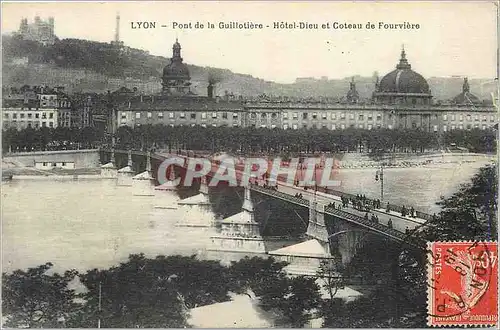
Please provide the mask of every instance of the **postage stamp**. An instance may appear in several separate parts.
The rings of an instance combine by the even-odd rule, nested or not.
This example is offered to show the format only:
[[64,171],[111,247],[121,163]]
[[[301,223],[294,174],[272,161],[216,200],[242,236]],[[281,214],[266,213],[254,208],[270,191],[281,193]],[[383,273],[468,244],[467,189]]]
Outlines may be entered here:
[[498,321],[498,242],[433,242],[428,244],[428,266],[427,271],[428,289],[427,293],[428,321],[428,326],[464,326],[495,325]]

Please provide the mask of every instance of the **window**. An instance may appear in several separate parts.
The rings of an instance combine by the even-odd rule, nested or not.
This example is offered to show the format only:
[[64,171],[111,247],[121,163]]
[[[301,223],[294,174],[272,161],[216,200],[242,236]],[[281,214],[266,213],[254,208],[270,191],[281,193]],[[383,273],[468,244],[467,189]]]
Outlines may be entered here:
[[312,116],[313,119],[317,119],[317,113],[313,113]]
[[471,116],[469,113],[467,116],[467,121],[471,121]]
[[336,129],[336,125],[334,124],[332,124],[331,127],[332,130],[335,130]]
[[[238,117],[238,113],[235,113],[234,111],[233,115],[233,119],[237,119]],[[274,116],[276,115],[274,114],[273,114]]]
[[[276,128],[276,126],[277,125],[273,124],[271,126],[272,129]],[[234,125],[237,126],[237,124]]]
[[151,112],[147,112],[147,118],[152,118],[152,113]]
[[4,113],[4,118],[7,119],[9,118],[9,114],[8,113]]
[[412,98],[412,104],[416,105],[414,104],[416,104],[416,99],[414,98]]
[[52,128],[54,127],[54,123],[53,122],[49,122],[49,127]]
[[438,125],[434,125],[433,128],[434,132],[437,132],[438,130]]
[[17,119],[17,113],[13,113],[13,119]]
[[[212,118],[217,118],[217,112],[212,112]],[[255,113],[253,113],[254,117],[252,118],[255,118]]]
[[23,113],[22,114],[21,112],[20,117],[22,120],[25,116],[25,114]]
[[495,116],[493,115],[490,116],[490,121],[493,122],[495,121]]
[[467,131],[468,130],[472,129],[472,125],[471,124],[467,124],[466,129],[467,127]]
[[372,124],[368,124],[367,128],[369,129],[367,130],[371,130],[372,128]]
[[342,130],[345,129],[345,124],[341,124],[341,128]]
[[336,113],[332,113],[331,115],[331,119],[334,120],[336,120]]
[[327,119],[327,113],[322,113],[322,119]]
[[200,125],[204,128],[206,128],[206,124],[205,125],[204,123]]
[[443,116],[443,120],[445,120],[446,122],[447,118],[447,114],[444,114]]
[[361,129],[363,129],[364,128],[364,124],[360,124],[357,126]]
[[191,119],[196,119],[196,113],[191,113],[190,116]]
[[479,121],[479,116],[477,113],[475,116],[475,121]]
[[185,113],[184,112],[180,112],[179,117],[183,119],[185,118]]
[[463,121],[463,115],[459,115],[459,120],[462,121]]
[[267,114],[265,113],[261,113],[261,118],[263,119],[267,117]]
[[135,115],[136,120],[137,119],[140,119],[141,115],[140,111],[139,113],[138,111]]
[[222,118],[225,119],[227,119],[228,118],[227,113],[228,112],[223,112],[222,114]]
[[451,120],[454,121],[455,121],[455,115],[453,115],[455,114],[451,115]]
[[486,125],[484,123],[482,126],[483,131],[484,130],[486,129]]
[[412,128],[415,129],[417,128],[417,123],[416,122],[412,122]]
[[308,118],[308,114],[307,113],[303,113],[302,116],[303,119],[307,119]]
[[292,127],[295,131],[296,130],[298,129],[298,125],[297,124],[293,124]]
[[37,123],[39,122],[35,123],[35,128],[39,128],[39,123]]
[[49,113],[49,119],[53,119],[54,115],[53,113]]
[[298,119],[298,114],[299,113],[295,112],[293,114],[293,119]]
[[487,116],[485,115],[483,115],[482,119],[483,121],[487,121]]
[[288,119],[288,112],[283,112],[283,119]]
[[369,120],[367,121],[372,121],[373,117],[373,115],[372,114],[368,114],[367,119]]
[[389,124],[388,127],[388,129],[393,129],[393,125]]
[[455,130],[456,129],[456,125],[451,125],[451,130]]
[[201,114],[201,118],[204,119],[206,119],[207,115],[206,116],[206,112],[202,112]]
[[463,130],[463,124],[460,124],[459,127],[460,130]]
[[447,130],[447,125],[443,125],[443,131],[446,132]]
[[288,124],[284,124],[283,127],[284,130],[288,129]]
[[47,126],[46,122],[42,122],[42,127],[47,127]]
[[359,114],[359,120],[362,121],[364,120],[364,115],[363,114]]
[[158,112],[158,118],[163,118],[163,112]]
[[377,121],[380,121],[382,117],[381,114],[377,114]]
[[214,127],[218,127],[217,126],[215,123],[211,125]]
[[345,113],[341,113],[340,116],[341,119],[345,119],[346,118]]
[[[127,115],[126,112],[122,112],[121,114],[121,118],[124,119],[126,119]],[[36,114],[36,118],[38,118],[38,114]]]
[[355,118],[355,117],[354,113],[350,113],[349,115],[349,119],[352,120],[356,119]]

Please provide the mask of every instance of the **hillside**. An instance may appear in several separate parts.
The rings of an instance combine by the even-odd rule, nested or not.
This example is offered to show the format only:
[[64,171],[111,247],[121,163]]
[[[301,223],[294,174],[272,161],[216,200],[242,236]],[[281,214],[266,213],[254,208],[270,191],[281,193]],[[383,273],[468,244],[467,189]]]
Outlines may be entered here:
[[[3,62],[2,76],[4,85],[37,85],[41,84],[65,86],[69,92],[78,91],[101,92],[107,90],[115,90],[122,86],[130,88],[136,87],[146,93],[155,93],[161,89],[161,73],[169,58],[151,55],[147,52],[127,47],[119,48],[111,44],[77,39],[69,39],[57,40],[53,46],[44,46],[35,42],[23,40],[14,36],[3,36],[2,50]],[[348,91],[350,78],[322,80],[318,79],[301,80],[291,84],[281,84],[260,79],[249,75],[234,73],[231,70],[197,66],[188,63],[192,79],[194,92],[201,95],[206,95],[206,88],[209,75],[217,77],[219,81],[216,88],[216,94],[223,95],[226,90],[236,95],[253,96],[262,94],[307,97],[343,97]],[[447,100],[461,92],[462,78],[430,77],[428,81],[435,99],[440,100]],[[472,92],[482,99],[489,98],[496,88],[491,79],[469,79]],[[362,98],[369,98],[374,89],[374,77],[356,77],[355,78],[357,88]]]

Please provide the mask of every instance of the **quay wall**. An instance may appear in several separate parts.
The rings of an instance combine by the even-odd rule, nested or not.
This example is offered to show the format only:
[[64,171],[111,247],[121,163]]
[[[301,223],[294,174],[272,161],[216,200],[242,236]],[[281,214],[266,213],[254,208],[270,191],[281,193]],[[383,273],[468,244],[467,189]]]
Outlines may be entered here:
[[86,149],[84,150],[73,150],[51,151],[24,152],[16,153],[9,153],[4,155],[2,161],[20,167],[35,167],[35,163],[45,162],[48,163],[74,163],[74,169],[91,168],[96,168],[100,166],[99,159],[99,149]]

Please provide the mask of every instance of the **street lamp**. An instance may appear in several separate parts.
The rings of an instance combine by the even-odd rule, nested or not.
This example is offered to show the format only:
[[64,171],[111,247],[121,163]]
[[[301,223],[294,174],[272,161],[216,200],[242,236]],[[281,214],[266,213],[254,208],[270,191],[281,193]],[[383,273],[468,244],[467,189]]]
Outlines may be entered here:
[[381,201],[383,201],[383,195],[384,179],[383,166],[382,164],[379,170],[378,169],[375,176],[375,180],[378,181],[380,180],[380,185],[381,183],[380,189],[381,187],[380,193],[381,197]]

